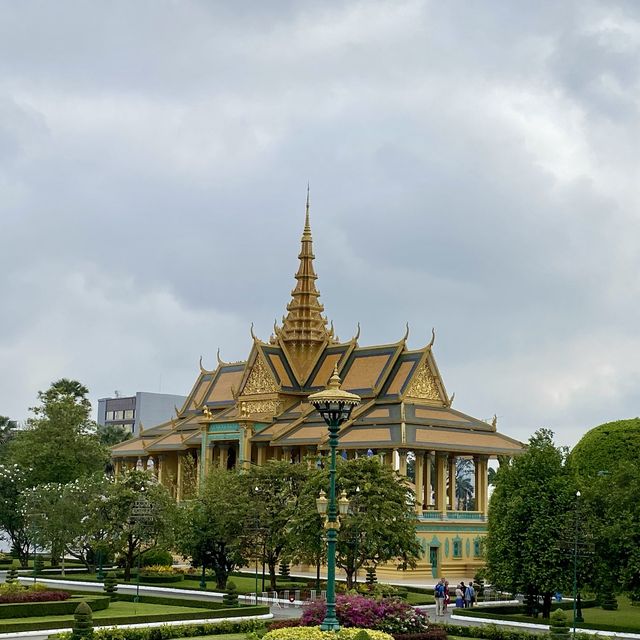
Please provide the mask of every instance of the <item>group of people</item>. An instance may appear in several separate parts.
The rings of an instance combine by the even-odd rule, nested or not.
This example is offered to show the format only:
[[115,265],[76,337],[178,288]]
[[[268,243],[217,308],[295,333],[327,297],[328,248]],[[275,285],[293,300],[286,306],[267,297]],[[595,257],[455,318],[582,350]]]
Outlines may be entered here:
[[[476,598],[474,586],[470,580],[467,585],[462,581],[455,587],[455,608],[469,608],[473,606]],[[441,616],[446,614],[447,608],[451,601],[449,582],[443,578],[434,586],[434,594],[436,602],[436,615]]]

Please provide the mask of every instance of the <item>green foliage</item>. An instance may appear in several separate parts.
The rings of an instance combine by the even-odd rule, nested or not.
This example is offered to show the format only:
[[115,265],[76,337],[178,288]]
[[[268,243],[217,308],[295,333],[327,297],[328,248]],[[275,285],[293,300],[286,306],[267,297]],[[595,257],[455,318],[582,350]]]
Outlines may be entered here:
[[228,579],[226,586],[225,594],[223,596],[223,604],[230,607],[238,607],[238,592],[236,586],[234,582]]
[[103,425],[97,425],[97,431],[96,429],[97,436],[101,444],[106,447],[111,447],[124,441],[129,440],[132,436],[131,431],[123,426],[111,424],[107,424]]
[[[254,531],[251,541],[251,549],[264,549],[264,559],[269,571],[271,589],[276,589],[277,567],[282,556],[286,554],[287,560],[291,559],[291,551],[296,534],[292,531],[294,520],[303,508],[300,499],[302,489],[312,473],[305,464],[292,464],[288,462],[271,460],[262,466],[252,466],[248,472],[247,497],[251,508],[247,529]],[[317,520],[317,513],[312,513],[305,509],[305,514]]]
[[102,534],[111,551],[120,555],[124,563],[125,574],[124,579],[129,580],[137,555],[157,546],[166,548],[172,545],[176,518],[176,506],[166,488],[145,471],[129,471],[118,478],[118,482],[108,482],[104,496],[99,498],[99,525],[103,527]]
[[171,567],[173,563],[173,557],[170,551],[159,547],[145,551],[141,556],[140,561],[141,566],[146,567],[157,565]]
[[112,571],[108,571],[105,576],[103,587],[103,591],[111,596],[117,593],[118,588],[117,584],[117,580],[115,575]]
[[366,570],[366,584],[372,587],[377,583],[377,579],[376,570],[375,566],[368,566]]
[[32,409],[33,417],[28,420],[27,429],[18,432],[9,445],[9,459],[29,472],[31,486],[49,482],[64,483],[102,471],[109,458],[108,450],[101,445],[96,434],[95,424],[90,417],[91,405],[87,397],[88,389],[77,381],[62,379],[53,383],[47,391],[38,393],[40,404]]
[[[55,601],[13,603],[0,605],[0,619],[23,618],[51,616],[66,615],[70,615],[74,613],[79,603],[79,598]],[[88,599],[82,598],[90,602],[93,611],[103,610],[109,607],[109,598],[96,596]]]
[[371,637],[367,631],[363,629],[361,629],[354,637],[353,635],[353,640],[371,640]]
[[279,574],[282,578],[286,579],[290,578],[290,567],[289,563],[284,560],[280,562],[279,570]]
[[[117,628],[101,629],[94,631],[94,640],[152,640],[152,631],[154,640],[158,637],[157,633],[158,629],[162,633],[159,637],[163,640],[175,639],[208,635],[217,635],[237,633],[248,633],[262,628],[262,620],[246,620],[237,622],[229,621],[214,623],[206,623],[165,626],[154,628],[119,629]],[[50,637],[59,640],[71,640],[71,633],[62,633]]]
[[5,580],[6,583],[11,584],[18,584],[18,566],[19,562],[15,560],[10,569],[7,573]]
[[18,426],[16,422],[5,416],[0,416],[0,461],[4,461],[7,454],[8,445],[17,432],[17,428]]
[[74,614],[74,622],[71,636],[72,640],[80,640],[83,638],[90,638],[93,634],[92,610],[86,602],[81,602],[77,607]]
[[559,640],[565,639],[569,637],[569,628],[567,625],[567,618],[566,614],[562,609],[558,608],[550,615],[550,634],[552,638]]
[[614,593],[610,590],[607,590],[604,595],[603,600],[602,598],[601,605],[602,609],[607,610],[613,611],[618,609],[618,603]]
[[6,533],[11,543],[11,552],[14,557],[19,558],[21,566],[27,566],[29,557],[29,550],[31,546],[31,531],[24,506],[23,493],[30,485],[30,479],[23,469],[16,464],[0,464],[0,529]]
[[44,569],[44,558],[40,555],[36,555],[34,559],[34,573],[37,575],[42,573]]
[[570,557],[562,547],[562,540],[573,540],[573,524],[575,520],[576,491],[572,476],[565,464],[565,452],[554,445],[552,432],[543,429],[534,434],[525,453],[516,457],[510,464],[503,463],[497,473],[495,490],[489,505],[488,534],[486,538],[487,578],[497,587],[507,591],[524,593],[531,601],[537,601],[537,595],[543,596],[543,616],[549,617],[552,593],[568,587]]
[[604,474],[611,474],[619,467],[629,462],[636,462],[640,457],[640,418],[632,418],[603,424],[588,431],[573,449],[568,458],[568,463],[580,479],[586,481],[600,477]]
[[247,475],[234,471],[216,469],[211,471],[201,491],[194,500],[182,503],[179,509],[176,533],[176,546],[181,553],[192,558],[193,566],[204,566],[212,569],[216,577],[216,587],[221,590],[225,589],[228,575],[246,562],[250,540],[247,533],[250,526],[250,506]]

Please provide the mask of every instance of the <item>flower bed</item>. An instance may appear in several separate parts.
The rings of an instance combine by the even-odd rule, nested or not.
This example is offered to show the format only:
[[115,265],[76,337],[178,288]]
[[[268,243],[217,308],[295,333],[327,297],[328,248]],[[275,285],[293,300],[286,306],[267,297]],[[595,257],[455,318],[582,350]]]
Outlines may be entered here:
[[[394,598],[373,599],[358,595],[339,595],[336,599],[336,616],[343,627],[354,627],[380,630],[392,634],[405,634],[426,632],[428,628],[428,618],[426,612],[415,609],[402,600]],[[321,600],[306,605],[300,622],[304,626],[320,625],[326,614],[326,602]]]
[[68,600],[71,596],[70,592],[62,591],[39,591],[23,590],[22,592],[18,592],[7,594],[0,594],[0,604],[22,603],[39,602],[48,602]]
[[262,640],[352,640],[360,631],[365,631],[371,640],[393,640],[393,636],[379,630],[356,628],[358,627],[342,627],[337,633],[333,631],[322,631],[318,625],[317,627],[299,627],[283,628],[270,631],[264,635]]

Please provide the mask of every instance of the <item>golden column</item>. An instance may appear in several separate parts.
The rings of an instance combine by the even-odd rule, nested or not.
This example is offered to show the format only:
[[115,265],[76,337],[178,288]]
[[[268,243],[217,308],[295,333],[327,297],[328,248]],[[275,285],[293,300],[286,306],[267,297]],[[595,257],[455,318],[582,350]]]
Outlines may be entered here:
[[424,489],[423,487],[424,502],[428,508],[430,506],[433,504],[432,499],[432,456],[431,452],[427,452],[424,457]]
[[399,468],[398,470],[400,475],[407,478],[407,451],[400,449],[399,452]]
[[446,490],[447,472],[446,465],[448,458],[448,454],[445,452],[436,452],[436,510],[437,510],[446,514],[447,505],[446,500]]
[[448,473],[449,483],[449,508],[456,511],[456,457],[453,453],[449,457]]
[[423,493],[424,489],[423,477],[424,473],[424,460],[425,456],[423,451],[415,451],[415,492],[416,496],[415,500],[416,513],[420,515],[423,509],[424,497]]

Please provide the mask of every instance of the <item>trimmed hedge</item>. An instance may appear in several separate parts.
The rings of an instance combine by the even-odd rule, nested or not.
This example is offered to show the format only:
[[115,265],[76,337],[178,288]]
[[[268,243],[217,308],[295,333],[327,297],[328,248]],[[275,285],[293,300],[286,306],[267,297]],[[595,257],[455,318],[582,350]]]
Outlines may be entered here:
[[76,608],[81,601],[87,601],[90,605],[93,611],[103,610],[108,608],[110,601],[110,597],[99,596],[94,597],[75,598],[59,601],[11,603],[0,604],[0,619],[17,618],[36,617],[54,615],[69,615],[74,613]]
[[[196,637],[206,635],[216,635],[238,633],[246,633],[261,629],[262,621],[248,620],[250,621],[192,624],[188,625],[164,626],[152,628],[132,629],[100,629],[94,631],[94,640],[167,640],[175,638]],[[50,637],[51,639],[66,640],[71,640],[71,633],[63,633]]]
[[447,631],[439,627],[432,626],[426,631],[421,633],[407,634],[392,634],[395,640],[447,640]]
[[[251,606],[253,607],[223,609],[211,611],[206,615],[200,612],[133,616],[116,616],[112,618],[101,620],[96,620],[94,624],[103,625],[147,624],[153,622],[165,622],[185,620],[196,620],[204,618],[212,619],[226,617],[238,617],[248,615],[264,615],[270,612],[269,607],[265,606]],[[63,618],[58,621],[26,622],[7,623],[0,625],[0,633],[43,630],[70,627],[73,619]],[[115,640],[122,640],[122,635],[114,635],[112,636],[95,636],[98,638],[111,637]],[[130,635],[131,630],[127,629],[126,640],[131,640],[134,636]],[[177,634],[164,636],[168,638],[178,638]],[[212,623],[193,625],[198,628]],[[194,634],[195,635],[206,635],[213,632]],[[218,633],[231,633],[226,630]],[[70,638],[70,635],[63,635],[64,638]],[[175,626],[167,628],[173,630]],[[122,634],[124,631],[117,632]]]
[[[141,595],[138,600],[142,603],[151,604],[157,604],[169,606],[179,606],[209,609],[215,610],[225,608],[222,603],[213,601],[190,599],[174,597],[156,596]],[[133,602],[135,599],[135,595],[118,592],[113,599],[116,601]]]
[[184,580],[184,574],[168,574],[164,575],[160,574],[149,574],[145,575],[144,572],[141,572],[140,577],[140,583],[149,583],[153,584],[160,583],[170,583],[179,582]]
[[[501,616],[526,615],[526,607],[522,604],[505,604],[496,606],[472,608],[471,609],[465,608],[455,609],[456,615],[461,615],[470,617],[485,618],[495,617],[496,614]],[[552,610],[561,609],[565,611],[573,610],[573,601],[569,602],[552,602]],[[584,600],[582,603],[582,609],[591,608],[597,606],[596,600]],[[531,618],[538,621],[540,618]]]

